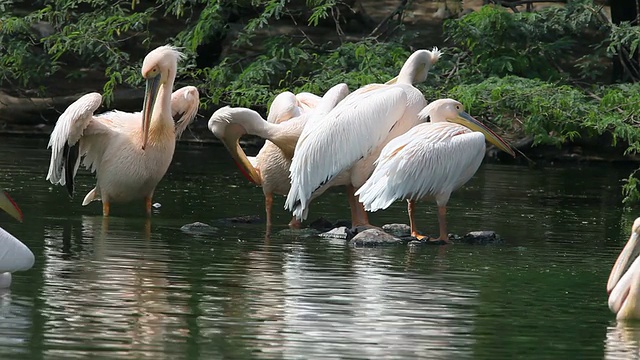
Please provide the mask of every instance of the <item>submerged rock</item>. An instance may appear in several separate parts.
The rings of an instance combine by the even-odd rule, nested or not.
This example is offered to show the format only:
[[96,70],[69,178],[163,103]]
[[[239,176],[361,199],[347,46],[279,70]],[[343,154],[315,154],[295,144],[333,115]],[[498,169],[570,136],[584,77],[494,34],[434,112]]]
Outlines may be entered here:
[[392,224],[386,224],[382,226],[382,229],[387,233],[393,236],[400,237],[408,237],[411,235],[411,231],[410,226],[406,224],[394,223]]
[[462,237],[459,241],[470,244],[478,245],[497,244],[503,244],[504,242],[500,235],[492,231],[474,231],[468,233]]
[[315,229],[321,232],[324,232],[333,228],[334,228],[334,226],[332,222],[327,219],[323,217],[321,217],[308,224],[310,228]]
[[326,232],[336,228],[345,227],[350,228],[352,223],[348,220],[339,220],[335,222],[332,222],[324,217],[320,217],[309,224],[309,227],[317,230],[321,232]]
[[226,225],[235,224],[254,224],[261,223],[262,221],[261,217],[258,215],[245,215],[247,216],[242,216],[234,217],[219,219],[218,222],[219,222]]
[[431,241],[427,238],[422,239],[418,239],[414,237],[411,237],[412,240],[409,241],[408,244],[410,247],[421,246],[425,246],[432,245],[438,246],[451,244],[455,243],[452,240],[453,235],[450,235],[449,240],[452,241],[448,243],[442,240],[435,241]]
[[345,226],[340,226],[342,227],[333,228],[332,230],[319,234],[320,237],[324,238],[337,239],[341,239],[348,240],[352,238],[353,236],[352,232]]
[[193,235],[207,235],[217,233],[218,229],[209,225],[205,223],[199,222],[195,222],[188,224],[184,225],[179,229],[186,233]]
[[[318,236],[320,232],[318,230],[311,228],[303,228],[301,229],[284,229],[279,231],[278,234],[284,236],[294,236],[302,238],[312,237],[314,236]],[[319,235],[322,236],[322,234]]]
[[378,228],[370,228],[359,232],[351,239],[349,243],[354,246],[363,246],[368,247],[379,246],[396,245],[404,243],[402,240],[385,232]]

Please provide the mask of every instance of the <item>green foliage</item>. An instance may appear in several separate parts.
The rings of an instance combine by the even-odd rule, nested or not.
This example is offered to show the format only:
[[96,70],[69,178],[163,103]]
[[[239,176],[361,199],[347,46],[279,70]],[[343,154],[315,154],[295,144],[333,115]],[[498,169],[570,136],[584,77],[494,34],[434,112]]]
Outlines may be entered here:
[[200,74],[208,79],[205,90],[209,95],[204,104],[231,104],[235,106],[256,107],[263,107],[271,101],[275,95],[283,91],[301,92],[306,91],[321,94],[337,83],[344,82],[352,89],[374,82],[385,82],[394,77],[410,53],[400,44],[390,43],[378,43],[366,40],[355,43],[345,43],[336,49],[324,48],[317,49],[306,46],[296,46],[284,38],[273,38],[265,43],[265,52],[253,59],[245,59],[246,64],[239,59],[235,59],[235,65],[230,68],[228,61],[233,61],[231,58],[215,67],[203,69]]
[[456,47],[455,54],[466,58],[464,70],[460,75],[464,77],[476,77],[515,75],[526,77],[538,77],[544,79],[559,79],[565,77],[558,65],[573,56],[572,50],[579,46],[577,39],[589,31],[599,29],[598,21],[593,15],[593,9],[589,8],[590,2],[574,1],[563,7],[548,7],[536,12],[526,12],[512,13],[502,7],[486,6],[459,19],[446,21],[445,32]]
[[612,146],[621,141],[627,145],[626,153],[635,154],[640,152],[640,132],[637,128],[640,112],[640,84],[615,85],[594,89],[595,94],[572,86],[555,84],[535,79],[529,79],[511,76],[501,78],[493,77],[477,84],[459,85],[450,90],[450,95],[460,100],[472,112],[494,117],[503,129],[513,125],[513,119],[517,119],[524,133],[534,135],[534,144],[543,144],[560,145],[569,141],[574,141],[579,137],[591,137],[608,133],[612,135]]

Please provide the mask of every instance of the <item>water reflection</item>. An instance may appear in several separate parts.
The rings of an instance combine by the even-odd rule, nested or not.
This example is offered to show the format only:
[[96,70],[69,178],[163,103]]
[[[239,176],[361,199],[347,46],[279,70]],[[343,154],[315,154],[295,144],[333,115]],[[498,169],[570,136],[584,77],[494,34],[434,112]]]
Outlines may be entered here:
[[605,359],[635,359],[640,357],[640,323],[634,322],[617,322],[616,324],[608,327],[607,330],[605,344]]
[[0,289],[0,348],[4,349],[3,353],[10,357],[28,353],[28,341],[32,328],[31,310],[33,305],[31,301],[23,297],[12,294],[10,288]]
[[[476,291],[457,283],[448,276],[437,272],[430,276],[386,270],[389,265],[377,252],[367,256],[366,252],[355,256],[352,269],[347,272],[328,272],[309,261],[306,257],[294,254],[288,255],[284,268],[285,292],[286,356],[292,358],[300,354],[374,358],[379,358],[393,354],[397,357],[415,358],[419,357],[442,358],[454,358],[471,354],[473,339],[468,336],[473,329],[472,314]],[[326,342],[334,345],[327,350]]]
[[[72,353],[79,357],[85,357],[98,350],[113,350],[113,358],[139,358],[170,359],[173,353],[181,353],[183,349],[177,344],[168,345],[167,339],[186,336],[188,331],[183,316],[189,310],[179,304],[171,304],[169,297],[171,293],[188,287],[184,281],[171,275],[168,266],[170,260],[158,237],[151,236],[149,220],[128,221],[124,219],[83,216],[78,224],[71,221],[45,228],[44,271],[44,282],[40,297],[44,303],[43,315],[46,319],[44,340],[45,354],[54,357]],[[92,344],[92,350],[71,350],[68,345],[89,340]]]

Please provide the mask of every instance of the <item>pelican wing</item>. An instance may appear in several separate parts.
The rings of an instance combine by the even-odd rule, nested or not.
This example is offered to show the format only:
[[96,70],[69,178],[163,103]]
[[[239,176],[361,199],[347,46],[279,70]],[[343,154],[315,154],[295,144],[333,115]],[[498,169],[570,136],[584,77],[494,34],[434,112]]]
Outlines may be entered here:
[[66,185],[71,196],[73,192],[73,179],[80,164],[81,152],[80,142],[81,138],[91,135],[101,134],[112,131],[113,127],[106,123],[100,121],[92,115],[101,103],[101,95],[97,93],[91,93],[83,96],[75,102],[71,104],[59,118],[50,136],[50,140],[47,147],[52,149],[49,171],[46,179],[53,184]]
[[28,247],[12,235],[0,227],[0,273],[29,270],[33,265],[35,260],[34,255]]
[[319,121],[308,121],[296,146],[290,170],[291,186],[285,207],[293,211],[295,216],[302,220],[312,193],[322,185],[330,181],[343,171],[350,169],[356,162],[366,156],[385,139],[395,124],[402,116],[406,102],[406,94],[402,89],[395,87],[381,87],[365,92],[359,92],[357,96],[349,95]]
[[356,193],[368,212],[386,208],[398,199],[420,199],[426,196],[435,196],[437,201],[446,203],[451,192],[463,184],[471,178],[479,166],[484,154],[485,140],[484,135],[478,132],[473,132],[459,125],[448,123],[424,123],[414,127],[406,133],[392,140],[385,146],[376,162],[376,168],[370,177]]
[[175,132],[176,134],[176,138],[179,138],[184,131],[194,120],[197,114],[199,106],[199,93],[196,87],[192,86],[185,86],[173,92],[171,98],[171,102],[172,116],[176,122]]

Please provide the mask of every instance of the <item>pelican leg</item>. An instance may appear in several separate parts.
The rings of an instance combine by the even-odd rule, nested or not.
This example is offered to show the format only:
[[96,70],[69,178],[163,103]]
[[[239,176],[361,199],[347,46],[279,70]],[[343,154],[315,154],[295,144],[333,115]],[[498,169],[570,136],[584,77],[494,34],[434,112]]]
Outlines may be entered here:
[[152,202],[152,196],[146,196],[145,199],[145,206],[146,214],[149,218],[151,216]]
[[411,235],[419,240],[426,239],[430,242],[440,245],[444,245],[446,243],[450,243],[447,232],[446,227],[446,207],[442,206],[438,206],[438,217],[440,233],[440,237],[437,239],[432,239],[427,236],[419,234],[416,228],[414,216],[415,200],[407,200],[408,204],[408,211],[410,223]]
[[407,200],[408,205],[407,207],[409,218],[411,235],[421,241],[424,237],[428,238],[428,236],[426,236],[419,234],[416,228],[415,224],[414,213],[415,201],[413,200]]
[[369,225],[368,216],[364,208],[363,204],[359,202],[358,197],[355,196],[355,188],[351,185],[347,185],[347,190],[348,202],[350,206],[351,212],[351,217],[352,227]]
[[268,233],[270,233],[272,225],[271,214],[273,199],[273,194],[269,192],[270,193],[265,193],[265,201],[266,221],[266,228]]
[[103,210],[103,217],[108,217],[110,212],[110,203],[107,201],[103,200],[102,204]]
[[440,234],[438,239],[435,241],[440,240],[448,243],[450,242],[448,236],[446,218],[446,206],[438,206],[438,212],[439,232]]

